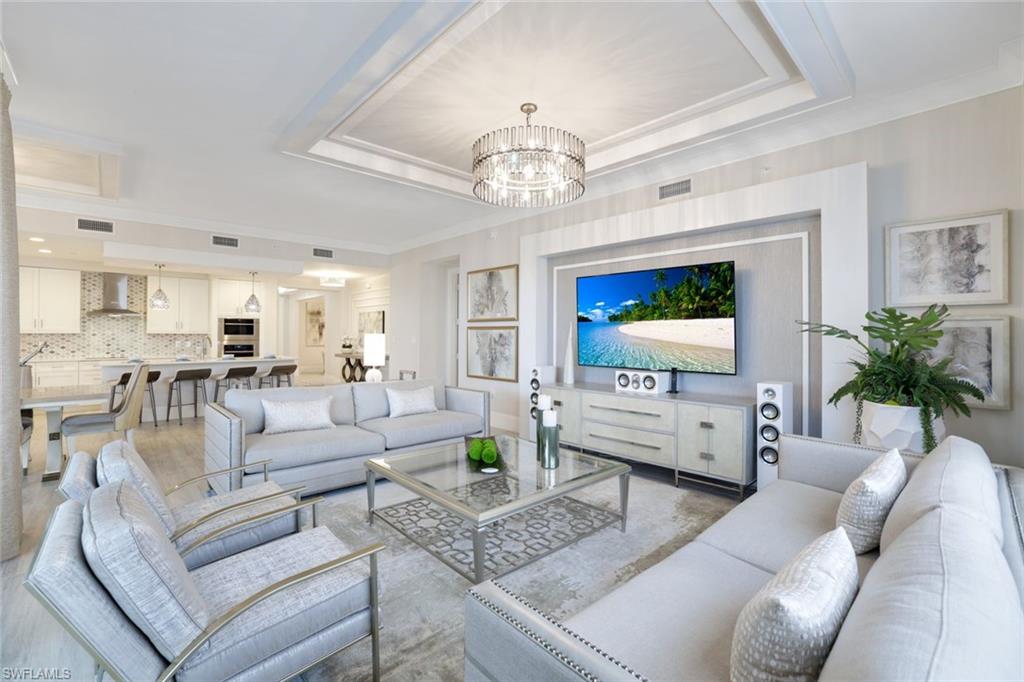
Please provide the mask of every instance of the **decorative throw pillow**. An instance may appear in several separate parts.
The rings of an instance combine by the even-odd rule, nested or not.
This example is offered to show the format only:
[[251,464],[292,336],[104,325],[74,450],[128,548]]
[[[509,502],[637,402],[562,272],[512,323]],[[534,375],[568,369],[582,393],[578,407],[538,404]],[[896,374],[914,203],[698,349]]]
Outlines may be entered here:
[[741,611],[735,628],[731,651],[730,676],[732,681],[816,679],[828,655],[856,593],[858,581],[856,557],[844,530],[837,528],[813,541],[759,591]]
[[81,543],[86,559],[94,574],[126,614],[167,660],[172,660],[205,629],[210,619],[207,607],[180,556],[166,535],[152,510],[128,480],[101,486],[92,494],[84,510]]
[[330,408],[332,396],[327,396],[321,399],[298,401],[283,401],[261,400],[265,419],[265,424],[263,433],[267,435],[290,432],[329,429],[335,428],[330,413]]
[[878,547],[883,528],[889,512],[907,481],[906,465],[895,447],[879,457],[855,480],[846,489],[839,505],[836,520],[837,526],[844,528],[856,554],[862,554],[873,550]]
[[160,521],[168,535],[173,534],[178,524],[165,498],[162,487],[136,450],[126,440],[108,442],[100,449],[96,466],[96,477],[98,485],[127,481],[131,483]]
[[426,386],[418,389],[406,390],[387,388],[386,392],[389,405],[389,417],[394,418],[411,415],[437,412],[434,394],[434,387]]

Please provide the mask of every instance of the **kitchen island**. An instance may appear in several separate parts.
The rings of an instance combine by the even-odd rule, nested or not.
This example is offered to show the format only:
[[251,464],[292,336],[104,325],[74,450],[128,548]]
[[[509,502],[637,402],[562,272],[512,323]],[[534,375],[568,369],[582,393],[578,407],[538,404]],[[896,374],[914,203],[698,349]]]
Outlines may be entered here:
[[[232,367],[257,367],[257,376],[275,366],[296,364],[296,359],[291,357],[229,358],[212,357],[181,360],[170,358],[158,358],[146,359],[142,361],[149,366],[149,371],[160,371],[160,377],[153,385],[158,420],[162,422],[167,418],[170,395],[170,382],[178,371],[184,369],[211,369],[211,377],[206,382],[207,395],[213,401],[215,380],[223,375]],[[101,369],[101,376],[104,381],[117,381],[123,373],[132,371],[139,362],[123,361],[98,362]],[[186,382],[183,386],[182,402],[189,406],[195,401],[195,397],[191,392],[191,382]],[[148,422],[153,419],[148,401],[144,401],[143,421]],[[200,417],[203,411],[199,408],[195,414]],[[253,388],[257,388],[257,380],[253,380]]]

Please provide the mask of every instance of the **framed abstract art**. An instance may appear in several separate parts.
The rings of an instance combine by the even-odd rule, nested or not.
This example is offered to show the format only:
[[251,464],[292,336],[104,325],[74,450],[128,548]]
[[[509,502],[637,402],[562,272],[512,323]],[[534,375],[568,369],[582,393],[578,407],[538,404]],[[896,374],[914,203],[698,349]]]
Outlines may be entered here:
[[467,272],[468,288],[468,322],[514,321],[518,319],[518,265],[510,265],[500,267]]
[[467,327],[466,365],[467,377],[513,382],[518,381],[518,329],[514,327]]
[[985,402],[980,402],[967,397],[968,404],[973,408],[998,409],[1010,409],[1011,382],[1010,363],[1010,318],[1006,316],[978,317],[948,317],[942,326],[943,334],[936,348],[924,352],[930,363],[952,356],[949,373],[975,384],[985,395]]
[[934,303],[952,305],[999,304],[1008,303],[1008,212],[1004,210],[931,221],[886,225],[886,301],[888,306],[926,306]]

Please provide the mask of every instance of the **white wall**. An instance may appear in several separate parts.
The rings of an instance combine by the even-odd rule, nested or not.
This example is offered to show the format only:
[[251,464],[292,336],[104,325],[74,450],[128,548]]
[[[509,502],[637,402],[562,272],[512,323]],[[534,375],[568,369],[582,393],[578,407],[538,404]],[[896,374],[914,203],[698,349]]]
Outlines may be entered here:
[[[871,307],[881,307],[884,297],[883,242],[884,224],[1004,208],[1010,208],[1011,304],[1003,306],[957,307],[956,314],[1011,315],[1013,390],[1013,411],[975,409],[973,419],[951,421],[950,430],[983,443],[995,461],[1024,465],[1024,283],[1020,273],[1024,263],[1024,175],[1022,171],[1024,143],[1024,88],[1013,89],[747,160],[692,173],[693,193],[679,202],[861,161],[868,163],[869,282]],[[444,333],[444,295],[435,276],[440,262],[458,258],[461,272],[518,262],[520,236],[617,215],[629,214],[664,203],[657,200],[657,186],[679,178],[664,177],[643,188],[599,198],[398,254],[392,258],[389,340],[394,365],[420,370],[422,376],[440,376],[435,349]],[[463,362],[460,384],[492,391],[496,425],[514,424],[520,408],[517,385],[466,379]]]

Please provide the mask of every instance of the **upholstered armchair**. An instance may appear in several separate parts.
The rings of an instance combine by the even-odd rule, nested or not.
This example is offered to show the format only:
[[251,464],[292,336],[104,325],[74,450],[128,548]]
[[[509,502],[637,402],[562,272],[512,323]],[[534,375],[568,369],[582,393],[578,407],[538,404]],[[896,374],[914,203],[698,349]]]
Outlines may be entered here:
[[97,487],[85,508],[76,501],[63,502],[53,513],[24,585],[93,657],[100,668],[113,679],[134,682],[164,680],[194,681],[288,679],[367,637],[371,640],[373,680],[380,679],[377,556],[384,546],[375,544],[352,552],[326,528],[315,527],[189,571],[140,493],[127,481]]
[[[160,521],[165,533],[184,559],[187,567],[192,569],[294,532],[299,528],[297,514],[262,517],[262,513],[289,508],[304,488],[300,485],[283,487],[266,479],[269,460],[257,463],[263,467],[265,479],[261,484],[179,505],[172,504],[173,495],[191,485],[204,483],[209,477],[223,472],[211,472],[186,480],[164,490],[139,454],[126,441],[114,441],[103,445],[97,459],[84,452],[75,453],[69,462],[58,486],[63,495],[84,505],[98,485],[126,480],[131,481]],[[218,534],[215,539],[209,539],[214,532]]]

